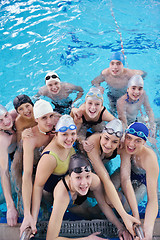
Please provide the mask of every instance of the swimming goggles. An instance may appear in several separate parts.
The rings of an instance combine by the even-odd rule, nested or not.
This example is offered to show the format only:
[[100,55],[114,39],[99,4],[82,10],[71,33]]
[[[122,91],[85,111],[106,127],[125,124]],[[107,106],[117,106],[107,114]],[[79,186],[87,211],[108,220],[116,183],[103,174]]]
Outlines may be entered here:
[[111,135],[114,134],[115,134],[116,137],[121,138],[123,134],[121,131],[119,131],[115,132],[114,129],[105,127],[103,131],[104,131]]
[[60,78],[56,75],[53,75],[49,76],[49,75],[45,77],[45,80],[49,80],[51,78],[55,79],[58,78],[58,79]]
[[103,100],[102,94],[98,93],[91,92],[87,93],[86,99],[88,97],[94,97],[94,96],[98,98],[99,99]]
[[83,171],[88,172],[92,171],[91,170],[91,167],[90,166],[86,166],[84,167],[77,167],[71,170],[72,172],[79,173],[79,174],[83,172]]
[[64,126],[59,128],[57,131],[62,132],[66,132],[69,128],[69,130],[73,130],[77,129],[76,125],[72,124],[68,127],[66,126]]
[[138,137],[142,138],[146,137],[144,138],[147,139],[147,137],[142,131],[138,131],[138,133],[135,129],[131,128],[128,128],[130,129],[126,129],[125,132],[131,134],[135,134],[136,133]]

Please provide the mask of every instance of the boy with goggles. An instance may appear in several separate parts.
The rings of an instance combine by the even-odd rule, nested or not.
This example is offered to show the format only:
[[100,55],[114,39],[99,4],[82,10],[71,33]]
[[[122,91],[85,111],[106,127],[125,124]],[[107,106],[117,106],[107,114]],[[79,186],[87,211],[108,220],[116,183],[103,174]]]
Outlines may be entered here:
[[[140,219],[138,209],[137,202],[139,203],[143,199],[144,193],[145,195],[147,191],[147,197],[148,201],[147,202],[144,221],[143,226],[144,236],[146,240],[151,240],[153,236],[154,224],[157,216],[158,210],[157,186],[158,182],[159,168],[156,154],[151,148],[147,147],[146,142],[148,137],[149,131],[145,124],[139,122],[135,122],[129,126],[126,130],[124,145],[124,148],[121,153],[121,186],[127,200],[132,211],[134,217]],[[137,187],[134,190],[132,184],[136,184]]]
[[110,63],[109,68],[104,69],[99,76],[93,79],[91,84],[97,87],[100,87],[101,91],[104,92],[104,88],[99,85],[103,82],[106,82],[108,89],[108,96],[110,104],[110,112],[113,114],[117,113],[116,112],[116,103],[118,99],[119,98],[123,95],[124,95],[127,89],[128,80],[134,75],[137,74],[142,75],[140,76],[145,77],[146,73],[144,71],[138,70],[134,70],[126,68],[124,68],[125,64],[125,57],[123,53],[119,52],[114,52],[113,54],[112,52],[110,59],[109,58]]
[[[69,174],[65,176],[59,181],[55,187],[54,192],[54,199],[52,211],[47,230],[46,240],[59,239],[63,238],[59,236],[59,233],[64,215],[67,210],[72,211],[76,213],[77,208],[81,214],[85,213],[86,216],[88,216],[87,208],[85,207],[87,196],[95,197],[101,209],[105,215],[108,219],[110,221],[115,224],[118,230],[124,230],[124,226],[117,218],[113,213],[112,210],[105,200],[102,184],[99,178],[96,174],[91,172],[91,168],[89,160],[83,155],[79,154],[75,154],[71,156],[68,171],[69,169]],[[83,238],[83,239],[101,240],[104,238],[99,237],[96,232],[92,234]],[[36,229],[35,225],[37,221],[38,213],[33,207],[32,213],[34,225],[33,224],[32,229]],[[36,197],[36,193],[33,197],[33,206],[37,204]],[[126,236],[125,240],[131,240],[131,237],[126,230]],[[77,239],[82,239],[79,235],[73,239]],[[64,240],[68,239],[67,237],[63,237]],[[119,233],[119,238],[121,235]]]
[[[34,98],[39,100],[40,96],[46,96],[52,100],[52,104],[55,106],[54,111],[55,111],[61,114],[68,114],[70,113],[72,104],[82,97],[83,93],[83,91],[82,87],[71,84],[72,83],[61,82],[59,76],[53,71],[50,72],[46,74],[45,81],[46,85],[40,88],[38,92],[35,96]],[[73,100],[68,96],[73,93],[77,93],[77,97]]]

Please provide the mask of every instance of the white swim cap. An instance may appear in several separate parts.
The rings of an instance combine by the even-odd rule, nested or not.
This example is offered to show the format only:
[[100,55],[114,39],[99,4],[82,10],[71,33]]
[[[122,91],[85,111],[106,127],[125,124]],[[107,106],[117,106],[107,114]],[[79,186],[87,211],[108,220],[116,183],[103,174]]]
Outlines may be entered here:
[[53,111],[53,109],[50,103],[42,99],[39,100],[35,102],[37,103],[34,104],[33,111],[35,119],[36,119],[40,117],[41,117],[46,114],[54,112]]
[[144,85],[144,83],[143,78],[139,75],[135,75],[131,77],[128,82],[128,88],[132,86],[136,86],[143,87]]
[[0,103],[0,116],[6,113],[7,112],[8,112],[6,108],[2,105]]
[[45,77],[46,86],[47,85],[49,85],[47,84],[53,80],[59,82],[60,82],[60,79],[58,75],[56,74],[58,73],[56,73],[54,71],[47,73],[47,75]]
[[103,103],[103,96],[99,88],[95,87],[91,87],[89,91],[86,95],[85,100],[101,100]]
[[70,115],[64,114],[66,115],[61,116],[58,121],[55,127],[55,131],[58,132],[58,131],[63,132],[67,131],[67,129],[73,130],[77,129],[77,128],[72,117]]
[[103,130],[103,133],[106,132],[110,134],[111,135],[113,134],[119,138],[121,138],[123,134],[123,127],[122,122],[118,119],[114,118],[116,119],[114,119],[106,124]]

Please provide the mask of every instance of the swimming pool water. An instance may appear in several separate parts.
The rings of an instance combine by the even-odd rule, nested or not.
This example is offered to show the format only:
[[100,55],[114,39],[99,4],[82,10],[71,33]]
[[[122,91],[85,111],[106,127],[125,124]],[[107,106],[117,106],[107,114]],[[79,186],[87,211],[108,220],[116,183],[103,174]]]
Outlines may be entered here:
[[[61,1],[21,0],[3,0],[0,3],[0,75],[1,82],[0,89],[0,103],[6,106],[9,110],[13,108],[13,100],[16,95],[25,93],[31,97],[36,94],[39,88],[44,85],[44,78],[48,70],[55,70],[63,81],[70,82],[83,87],[86,94],[91,86],[91,82],[93,78],[99,75],[101,71],[109,65],[108,59],[112,51],[120,51],[122,43],[120,39],[120,33],[122,38],[125,56],[127,61],[126,66],[133,69],[141,69],[147,72],[144,87],[148,96],[156,118],[160,118],[160,113],[159,109],[160,101],[160,75],[159,70],[160,48],[160,2],[155,0],[124,0],[120,1],[116,0],[76,0],[72,1],[66,0]],[[104,103],[107,108],[108,100],[105,93]],[[160,149],[160,140],[158,131],[157,145]],[[104,82],[101,86],[106,86]]]

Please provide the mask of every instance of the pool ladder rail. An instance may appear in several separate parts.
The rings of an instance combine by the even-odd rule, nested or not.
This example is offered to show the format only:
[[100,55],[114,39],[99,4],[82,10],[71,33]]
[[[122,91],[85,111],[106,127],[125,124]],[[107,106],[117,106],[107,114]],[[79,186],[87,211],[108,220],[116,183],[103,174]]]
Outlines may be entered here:
[[144,239],[144,235],[143,230],[141,225],[135,225],[134,228],[135,233],[137,237],[139,237],[140,240]]
[[29,240],[32,233],[32,231],[31,227],[27,227],[23,232],[21,237],[20,240]]

